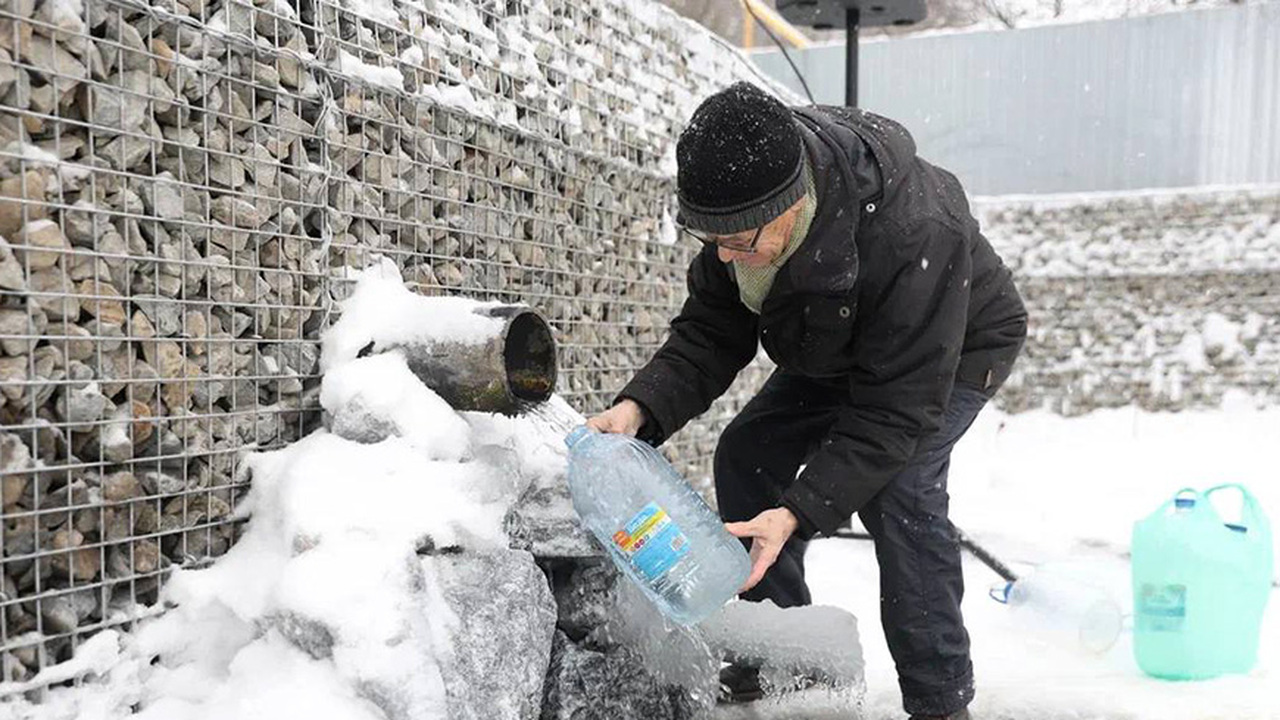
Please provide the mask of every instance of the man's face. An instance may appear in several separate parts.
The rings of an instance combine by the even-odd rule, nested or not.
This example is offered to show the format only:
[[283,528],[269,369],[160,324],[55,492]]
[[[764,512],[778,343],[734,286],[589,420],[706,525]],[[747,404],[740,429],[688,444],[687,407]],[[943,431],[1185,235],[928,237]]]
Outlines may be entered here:
[[753,238],[756,234],[756,228],[732,235],[724,236],[710,236],[717,246],[717,256],[723,263],[739,262],[750,267],[765,267],[774,261],[785,251],[804,199],[796,203],[782,214],[761,228],[753,250],[749,248]]

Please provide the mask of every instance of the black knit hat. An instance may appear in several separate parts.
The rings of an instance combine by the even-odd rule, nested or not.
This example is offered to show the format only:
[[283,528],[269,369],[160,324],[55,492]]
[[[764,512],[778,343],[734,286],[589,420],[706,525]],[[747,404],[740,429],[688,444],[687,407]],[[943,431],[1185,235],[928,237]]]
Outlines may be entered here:
[[690,228],[720,235],[733,234],[762,226],[780,215],[802,197],[805,191],[803,143],[791,113],[780,101],[748,82],[739,82],[703,100],[677,142],[679,222]]

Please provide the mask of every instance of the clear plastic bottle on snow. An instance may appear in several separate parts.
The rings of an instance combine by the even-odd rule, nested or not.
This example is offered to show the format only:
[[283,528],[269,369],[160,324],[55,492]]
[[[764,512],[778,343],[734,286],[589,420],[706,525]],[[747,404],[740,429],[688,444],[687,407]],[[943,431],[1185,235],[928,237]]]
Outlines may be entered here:
[[622,572],[634,581],[666,616],[684,625],[697,624],[734,596],[748,576],[751,562],[740,541],[727,532],[718,516],[655,449],[627,435],[597,433],[583,426],[574,429],[564,440],[569,448],[568,485],[574,507],[586,528],[609,550],[610,556]]
[[1027,621],[1028,629],[1058,640],[1059,646],[1074,646],[1100,656],[1114,645],[1122,631],[1124,620],[1121,608],[1111,595],[1080,568],[1051,564],[1039,568],[1033,573],[991,590],[991,597],[1011,607]]

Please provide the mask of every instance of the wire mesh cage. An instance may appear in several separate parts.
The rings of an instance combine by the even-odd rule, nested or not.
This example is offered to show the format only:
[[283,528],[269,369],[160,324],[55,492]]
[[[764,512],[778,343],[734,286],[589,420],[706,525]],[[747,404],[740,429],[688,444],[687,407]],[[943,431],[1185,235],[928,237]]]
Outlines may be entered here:
[[[599,410],[656,348],[681,300],[690,247],[678,244],[672,224],[672,142],[697,97],[750,72],[741,58],[663,10],[633,2],[310,0],[4,0],[0,8],[0,477],[3,482],[0,656],[10,690],[71,655],[86,635],[106,626],[128,626],[157,609],[161,582],[172,567],[198,565],[228,550],[243,519],[234,511],[250,482],[239,470],[244,453],[286,445],[318,423],[319,340],[360,269],[378,257],[391,258],[414,290],[530,303],[547,315],[560,339],[561,392],[579,410]],[[696,473],[708,455],[704,429],[729,413],[730,406],[672,442],[686,470]]]

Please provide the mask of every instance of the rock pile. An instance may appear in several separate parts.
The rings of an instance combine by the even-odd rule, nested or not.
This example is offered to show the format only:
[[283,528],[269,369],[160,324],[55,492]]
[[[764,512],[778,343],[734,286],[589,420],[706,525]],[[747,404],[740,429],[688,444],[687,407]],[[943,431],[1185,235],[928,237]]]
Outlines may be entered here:
[[985,231],[1014,272],[1031,314],[1030,338],[1010,382],[997,397],[996,403],[1009,412],[1041,407],[1069,415],[1100,408],[1135,404],[1150,410],[1217,407],[1228,390],[1245,391],[1262,404],[1280,401],[1275,380],[1280,364],[1280,190],[1254,189],[1168,192],[1091,197],[1069,196],[1011,200],[991,199],[978,203]]

